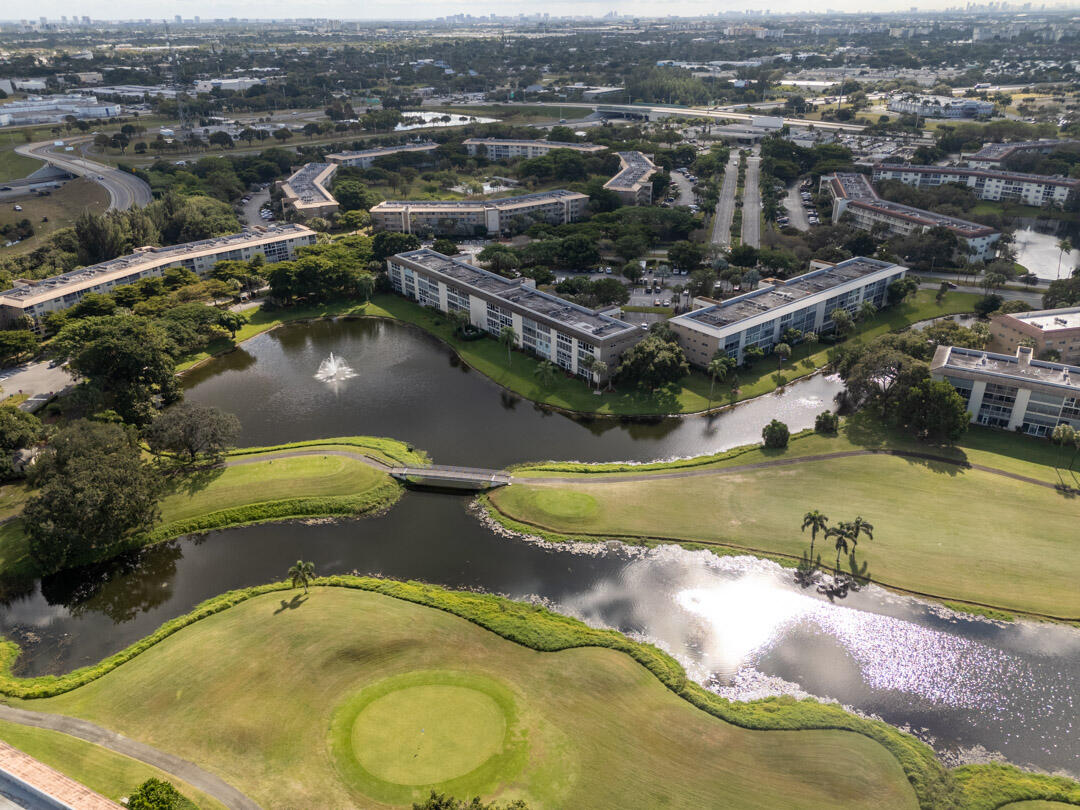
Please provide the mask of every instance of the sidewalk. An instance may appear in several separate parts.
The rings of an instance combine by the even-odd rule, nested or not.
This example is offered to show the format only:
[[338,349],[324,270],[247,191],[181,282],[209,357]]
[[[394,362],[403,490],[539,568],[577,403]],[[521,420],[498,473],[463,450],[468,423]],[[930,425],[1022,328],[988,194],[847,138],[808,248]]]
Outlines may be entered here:
[[75,810],[119,810],[121,806],[88,789],[84,786],[4,742],[0,741],[0,787],[11,779],[17,786],[28,786],[32,789],[27,792],[33,797],[33,790],[53,800],[42,799],[33,806],[42,808],[57,807],[69,807]]

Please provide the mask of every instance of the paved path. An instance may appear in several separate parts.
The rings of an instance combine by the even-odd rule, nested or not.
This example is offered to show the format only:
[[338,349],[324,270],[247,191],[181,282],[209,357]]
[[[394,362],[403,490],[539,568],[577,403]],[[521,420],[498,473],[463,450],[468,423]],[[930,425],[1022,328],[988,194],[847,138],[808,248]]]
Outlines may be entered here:
[[721,189],[714,217],[711,237],[710,241],[714,244],[727,246],[730,242],[730,234],[735,208],[735,200],[739,162],[739,150],[732,150],[725,172]]
[[[19,804],[32,808],[57,808],[66,807],[75,810],[120,810],[121,806],[95,792],[78,782],[12,746],[0,741],[0,791],[4,788],[3,783],[14,777],[8,785],[16,790],[8,790],[21,800]],[[50,802],[39,798],[22,789],[22,785],[29,785],[35,790],[54,800]]]
[[744,184],[742,213],[741,242],[756,248],[760,247],[761,202],[760,193],[760,167],[761,159],[758,154],[751,154],[748,158]]
[[139,207],[147,205],[152,199],[150,186],[145,182],[134,175],[86,158],[80,154],[79,149],[88,139],[78,141],[66,140],[67,144],[76,146],[76,152],[55,151],[64,147],[54,147],[53,141],[44,141],[16,146],[15,151],[19,154],[46,162],[68,171],[78,176],[84,176],[102,186],[108,191],[110,198],[109,209],[125,210],[134,206]]
[[260,810],[259,805],[214,774],[209,773],[193,763],[125,737],[88,721],[61,715],[36,712],[0,704],[0,719],[21,725],[57,731],[95,744],[153,766],[213,797],[232,810]]
[[801,231],[805,231],[809,230],[810,226],[806,211],[802,203],[799,181],[795,181],[789,187],[783,202],[784,207],[790,219],[790,225]]

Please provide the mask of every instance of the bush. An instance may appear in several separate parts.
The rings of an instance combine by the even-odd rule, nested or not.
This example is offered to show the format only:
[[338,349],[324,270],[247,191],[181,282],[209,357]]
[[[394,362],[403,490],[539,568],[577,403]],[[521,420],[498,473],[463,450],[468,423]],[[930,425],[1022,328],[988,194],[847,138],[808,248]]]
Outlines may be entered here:
[[837,432],[839,423],[839,416],[827,410],[815,416],[815,431],[824,434],[834,434]]
[[765,448],[782,449],[787,447],[790,435],[787,424],[774,419],[763,428],[762,432]]

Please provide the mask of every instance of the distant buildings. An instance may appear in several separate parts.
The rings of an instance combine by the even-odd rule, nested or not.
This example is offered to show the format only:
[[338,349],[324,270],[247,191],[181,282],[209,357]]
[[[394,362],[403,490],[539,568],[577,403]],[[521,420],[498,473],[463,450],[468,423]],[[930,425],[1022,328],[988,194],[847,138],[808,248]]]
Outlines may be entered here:
[[992,315],[990,324],[991,340],[989,347],[996,351],[1013,353],[1022,345],[1031,345],[1036,357],[1043,357],[1049,352],[1054,352],[1059,360],[1066,363],[1080,363],[1080,307]]
[[586,143],[574,143],[553,141],[488,138],[470,138],[462,142],[470,155],[484,154],[489,160],[503,160],[523,158],[533,158],[545,155],[555,149],[568,149],[582,153],[594,154],[606,151],[607,147]]
[[398,153],[419,153],[432,152],[438,148],[439,144],[432,142],[419,142],[392,146],[387,146],[357,151],[349,151],[326,155],[326,161],[333,164],[358,167],[366,169],[371,167],[376,159]]
[[1066,423],[1080,429],[1080,367],[1060,363],[1035,360],[1031,347],[1019,346],[1014,355],[993,353],[957,347],[938,346],[931,364],[931,377],[949,382],[964,400],[972,422],[982,425],[1019,431],[1036,436],[1048,436],[1058,424]]
[[651,204],[653,188],[649,178],[660,170],[649,157],[638,151],[619,152],[620,171],[604,184],[604,188],[617,193],[623,205],[647,205]]
[[1064,206],[1068,199],[1080,190],[1080,180],[1059,176],[1040,175],[982,169],[972,169],[956,167],[880,164],[873,167],[873,181],[898,180],[908,185],[919,187],[932,187],[948,183],[961,184],[973,189],[978,197],[985,200],[1018,202],[1033,206]]
[[201,275],[208,273],[219,260],[248,260],[261,253],[269,263],[295,258],[296,248],[316,243],[315,232],[301,225],[283,224],[248,229],[240,233],[166,247],[143,247],[128,255],[40,280],[16,282],[15,287],[0,293],[0,324],[9,324],[26,315],[39,328],[41,319],[50,312],[69,308],[77,303],[88,293],[108,293],[116,288],[150,277],[160,276],[169,267],[183,267]]
[[894,94],[888,100],[888,110],[896,112],[915,115],[920,117],[953,119],[972,118],[992,115],[995,107],[992,103],[977,99],[917,94]]
[[[820,177],[820,188],[829,192],[833,199],[832,218],[835,223],[845,212],[853,214],[855,227],[869,231],[882,224],[890,233],[905,235],[938,227],[943,227],[953,232],[958,238],[964,257],[974,261],[987,261],[995,256],[994,244],[1000,236],[999,232],[990,227],[881,199],[865,176],[857,173],[837,173]],[[954,257],[941,257],[945,261]]]
[[337,169],[337,165],[329,163],[307,163],[280,184],[283,206],[304,218],[317,217],[325,217],[338,211],[339,204],[328,189],[327,185]]
[[967,162],[986,167],[995,167],[1000,165],[1002,161],[1013,154],[1029,152],[1048,154],[1065,145],[1080,145],[1080,141],[1072,140],[1059,140],[1050,139],[1044,140],[996,143],[987,143],[978,151],[964,158]]
[[491,234],[506,234],[524,229],[532,222],[546,222],[554,224],[564,224],[578,220],[583,216],[589,197],[584,194],[561,189],[551,191],[487,200],[420,201],[383,201],[370,210],[373,224],[377,229],[412,233],[419,230],[442,234],[464,236],[483,236]]
[[209,93],[215,90],[239,92],[257,86],[266,84],[266,79],[262,78],[242,77],[223,77],[196,81],[194,90],[198,93]]
[[668,323],[691,364],[704,368],[717,353],[743,362],[746,348],[755,346],[767,353],[782,340],[783,333],[790,328],[819,334],[833,331],[832,313],[839,308],[855,314],[863,302],[869,301],[879,308],[885,304],[888,285],[906,276],[906,267],[864,257],[856,257],[829,267],[818,269],[788,280],[765,285],[754,291],[672,318]]
[[606,364],[607,370],[597,382],[602,382],[614,371],[623,353],[639,341],[645,333],[640,328],[535,289],[533,279],[509,279],[428,249],[394,255],[387,262],[388,275],[394,291],[421,304],[447,313],[457,311],[465,313],[473,326],[498,337],[504,328],[512,328],[516,336],[516,346],[548,360],[570,374],[593,380],[591,363],[599,360]]
[[81,119],[97,119],[114,117],[121,114],[120,104],[98,103],[97,98],[91,95],[60,94],[41,97],[32,96],[26,99],[0,104],[0,126],[63,122],[69,115]]

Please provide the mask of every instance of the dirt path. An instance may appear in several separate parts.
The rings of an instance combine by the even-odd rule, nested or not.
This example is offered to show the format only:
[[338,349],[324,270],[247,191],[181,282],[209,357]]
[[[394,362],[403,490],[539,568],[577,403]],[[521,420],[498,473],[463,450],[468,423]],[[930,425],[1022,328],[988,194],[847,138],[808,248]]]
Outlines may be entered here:
[[0,719],[21,725],[57,731],[86,741],[153,766],[213,797],[232,810],[260,810],[259,805],[214,774],[209,773],[193,763],[125,737],[88,721],[61,715],[35,712],[0,704]]

